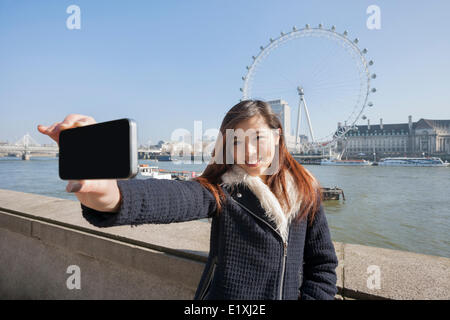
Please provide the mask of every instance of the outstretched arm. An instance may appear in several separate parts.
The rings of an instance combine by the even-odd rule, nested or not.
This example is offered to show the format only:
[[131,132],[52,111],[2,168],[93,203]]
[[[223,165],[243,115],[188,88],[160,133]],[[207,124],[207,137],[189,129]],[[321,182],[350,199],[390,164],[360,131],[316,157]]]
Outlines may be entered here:
[[100,227],[104,227],[122,225],[136,225],[148,223],[166,223],[187,221],[210,217],[216,208],[216,203],[213,195],[197,181],[181,181],[149,178],[145,180],[118,180],[117,183],[121,196],[118,212],[104,212],[98,211],[81,204],[83,215],[90,223]]

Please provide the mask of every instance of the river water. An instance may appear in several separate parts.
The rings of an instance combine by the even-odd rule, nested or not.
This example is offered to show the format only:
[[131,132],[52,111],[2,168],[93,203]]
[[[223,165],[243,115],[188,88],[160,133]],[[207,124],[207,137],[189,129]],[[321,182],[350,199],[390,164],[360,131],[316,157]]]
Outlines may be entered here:
[[[439,256],[450,257],[450,168],[402,167],[382,167],[372,166],[366,167],[320,166],[304,166],[317,177],[323,187],[338,186],[344,190],[346,201],[325,201],[325,209],[333,240],[335,241],[402,250]],[[66,182],[59,179],[57,158],[32,158],[28,161],[8,157],[0,158],[0,189],[7,189],[73,200],[78,200],[75,196],[65,191]],[[202,171],[207,164],[177,164],[170,162],[154,162],[147,159],[139,162],[158,166],[162,169]],[[139,175],[137,179],[146,179]]]

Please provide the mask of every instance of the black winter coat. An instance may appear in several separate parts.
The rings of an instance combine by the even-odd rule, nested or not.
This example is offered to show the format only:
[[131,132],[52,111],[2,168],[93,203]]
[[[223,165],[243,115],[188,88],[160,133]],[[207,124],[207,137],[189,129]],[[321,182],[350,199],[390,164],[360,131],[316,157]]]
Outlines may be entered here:
[[[135,225],[147,223],[165,223],[180,222],[212,217],[210,248],[209,256],[194,299],[299,299],[333,299],[337,291],[335,270],[338,263],[323,207],[316,213],[313,225],[309,225],[306,220],[298,221],[293,218],[287,226],[283,237],[281,225],[270,213],[278,210],[266,201],[272,194],[251,183],[231,183],[222,185],[227,199],[223,210],[219,215],[213,214],[216,208],[216,203],[212,194],[198,182],[192,181],[163,180],[150,178],[146,180],[119,180],[118,185],[123,198],[119,213],[109,213],[96,211],[81,204],[83,215],[89,222],[99,227],[123,225]],[[231,177],[240,180],[240,176],[235,175]]]

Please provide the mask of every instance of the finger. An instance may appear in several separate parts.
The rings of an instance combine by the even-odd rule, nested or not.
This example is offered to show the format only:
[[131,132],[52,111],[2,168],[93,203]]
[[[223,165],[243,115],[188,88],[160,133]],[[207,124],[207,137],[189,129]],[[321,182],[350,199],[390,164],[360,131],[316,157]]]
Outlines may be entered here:
[[87,117],[86,116],[78,114],[68,114],[62,122],[70,125],[72,124],[79,119],[83,118]]
[[85,126],[91,124],[89,120],[90,119],[84,118],[80,119],[75,121],[76,122],[70,123],[65,123],[63,122],[59,124],[56,128],[57,131],[62,131],[67,129]]
[[37,127],[38,131],[44,134],[48,128],[47,126],[42,125],[38,125]]
[[71,123],[65,123],[63,122],[59,124],[59,128],[60,130],[64,130],[69,128],[73,126],[73,124]]
[[86,119],[81,119],[76,121],[73,125],[74,127],[78,127],[85,126],[90,124],[88,120],[89,119],[84,118]]
[[83,120],[81,121],[86,121],[89,123],[95,123],[95,121],[92,117],[84,115],[76,114],[70,114],[61,122],[66,125],[71,126],[77,121]]
[[38,129],[41,133],[49,135],[53,133],[55,130],[60,124],[60,122],[57,122],[50,126],[38,125]]
[[67,129],[73,127],[73,125],[76,121],[85,117],[85,116],[75,114],[71,114],[67,116],[66,116],[64,120],[63,121],[59,123],[58,129],[59,131]]
[[56,127],[59,123],[57,122],[55,123],[49,127],[45,127],[45,131],[42,133],[49,135],[53,134]]
[[58,132],[66,130],[72,128],[76,127],[78,126],[73,123],[62,123],[64,122],[61,123],[54,129]]
[[58,132],[69,128],[82,126],[96,123],[96,122],[93,117],[83,115],[75,114],[70,114],[61,122],[57,122],[52,125],[53,126],[48,127],[40,125],[38,126],[38,130],[43,133],[56,133]]
[[59,136],[55,130],[55,124],[49,127],[41,125],[38,125],[38,130],[39,132],[48,136],[52,139],[59,144]]

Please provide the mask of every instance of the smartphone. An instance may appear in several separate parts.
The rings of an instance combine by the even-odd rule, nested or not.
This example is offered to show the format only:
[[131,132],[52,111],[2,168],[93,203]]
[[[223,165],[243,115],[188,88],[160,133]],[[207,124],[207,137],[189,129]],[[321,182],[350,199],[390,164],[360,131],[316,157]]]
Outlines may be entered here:
[[137,175],[138,171],[137,154],[137,135],[136,122],[131,119],[125,118],[116,120],[64,130],[60,132],[59,143],[59,175],[62,180],[107,179],[127,179],[132,178]]

